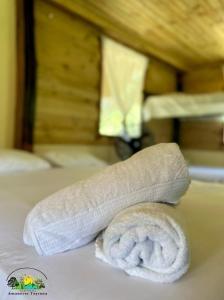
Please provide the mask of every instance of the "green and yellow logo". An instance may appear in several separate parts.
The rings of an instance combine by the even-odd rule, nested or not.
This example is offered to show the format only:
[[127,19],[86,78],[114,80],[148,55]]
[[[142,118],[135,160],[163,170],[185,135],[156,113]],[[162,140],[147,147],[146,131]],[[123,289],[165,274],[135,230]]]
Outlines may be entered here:
[[46,289],[46,285],[45,283],[47,279],[46,275],[41,271],[37,269],[33,268],[27,268],[20,268],[13,271],[7,278],[7,283],[8,287],[11,289],[11,292],[30,292],[31,294],[35,292],[44,291],[45,287]]
[[19,280],[15,277],[10,277],[10,279],[8,281],[8,287],[9,285],[12,289],[21,290],[37,290],[45,288],[45,285],[42,279],[33,277],[34,276],[28,275],[24,275],[24,276],[19,279]]

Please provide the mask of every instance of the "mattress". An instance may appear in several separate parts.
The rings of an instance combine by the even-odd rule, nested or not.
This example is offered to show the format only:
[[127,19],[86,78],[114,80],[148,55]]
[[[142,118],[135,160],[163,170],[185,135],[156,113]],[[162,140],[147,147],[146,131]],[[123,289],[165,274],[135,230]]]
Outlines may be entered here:
[[[54,169],[32,173],[0,178],[0,299],[37,299],[60,300],[113,300],[135,299],[144,300],[148,299],[167,300],[175,299],[190,300],[224,300],[224,240],[223,236],[224,228],[224,185],[213,183],[206,183],[193,181],[189,190],[184,197],[179,209],[185,220],[191,247],[192,257],[191,267],[187,274],[174,284],[162,284],[154,283],[141,279],[128,276],[123,272],[108,265],[96,259],[94,255],[94,244],[92,243],[84,247],[60,254],[48,257],[38,256],[34,249],[24,244],[22,238],[23,226],[26,215],[36,202],[55,191],[75,181],[93,174],[98,169],[92,168],[83,168],[79,169]],[[37,269],[46,275],[44,292],[44,296],[21,295],[17,296],[9,295],[11,288],[7,286],[7,278],[14,270],[27,267]]]
[[212,182],[220,182],[220,183],[224,182],[224,168],[217,167],[201,166],[189,166],[189,173],[192,179],[203,181]]
[[163,118],[184,117],[203,116],[220,115],[224,110],[224,104],[223,100],[224,94],[223,92],[215,92],[217,93],[197,94],[173,93],[173,94],[149,96],[146,100],[144,104],[143,113],[144,120],[147,121],[153,118]]

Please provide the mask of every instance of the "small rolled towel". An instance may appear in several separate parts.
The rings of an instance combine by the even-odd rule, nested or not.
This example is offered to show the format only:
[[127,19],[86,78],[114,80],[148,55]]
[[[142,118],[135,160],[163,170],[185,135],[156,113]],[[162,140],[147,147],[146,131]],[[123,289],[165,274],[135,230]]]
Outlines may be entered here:
[[35,248],[40,255],[49,255],[61,252],[82,246],[93,240],[102,229],[106,228],[112,219],[118,212],[127,207],[143,201],[155,202],[159,201],[176,204],[187,189],[190,182],[187,166],[178,146],[172,142],[167,144],[159,144],[145,149],[137,153],[125,161],[113,165],[106,168],[85,180],[80,181],[57,192],[38,203],[31,211],[28,215],[25,222],[23,239],[26,244],[35,246]]
[[130,275],[141,277],[156,282],[168,283],[173,282],[180,278],[187,270],[189,265],[189,253],[187,241],[184,233],[179,224],[182,220],[178,216],[175,208],[168,205],[156,203],[141,203],[128,208],[119,213],[113,220],[108,227],[96,240],[96,257],[114,266],[122,269]]

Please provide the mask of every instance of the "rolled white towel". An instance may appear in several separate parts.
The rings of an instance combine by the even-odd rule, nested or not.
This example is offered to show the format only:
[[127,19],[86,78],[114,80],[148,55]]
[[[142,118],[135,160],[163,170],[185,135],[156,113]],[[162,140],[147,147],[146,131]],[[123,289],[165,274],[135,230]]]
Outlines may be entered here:
[[96,239],[96,257],[114,266],[122,269],[130,275],[141,277],[156,282],[169,283],[178,280],[187,270],[189,266],[189,252],[188,245],[185,234],[180,225],[182,220],[178,215],[177,209],[168,205],[157,203],[142,203],[130,207],[124,210],[117,215],[103,233]]
[[172,142],[167,144],[159,144],[140,151],[125,161],[113,165],[106,168],[85,180],[80,181],[57,192],[38,203],[30,212],[27,217],[25,222],[23,238],[25,243],[29,245],[33,245],[40,255],[50,255],[79,247],[88,243],[103,229],[107,227],[115,215],[123,209],[135,204],[145,201],[152,202],[164,202],[177,204],[180,198],[188,188],[190,181],[188,174],[188,168],[178,146]]

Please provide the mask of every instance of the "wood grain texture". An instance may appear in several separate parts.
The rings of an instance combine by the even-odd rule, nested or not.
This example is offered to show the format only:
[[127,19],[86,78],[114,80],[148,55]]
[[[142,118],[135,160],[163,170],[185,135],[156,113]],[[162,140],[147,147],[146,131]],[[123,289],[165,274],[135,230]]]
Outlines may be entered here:
[[151,60],[150,58],[149,64],[146,75],[145,85],[145,89],[144,89],[146,93],[157,94],[161,94],[166,93],[175,92],[177,87],[177,73],[176,69],[167,64],[160,61],[156,59],[152,58]]
[[182,149],[182,152],[185,158],[189,163],[190,164],[194,166],[203,166],[220,167],[218,168],[224,167],[224,159],[223,150],[203,150],[199,149],[199,150],[186,149]]
[[186,149],[190,149],[213,150],[219,150],[224,149],[223,144],[223,122],[216,120],[206,120],[205,121],[199,120],[185,120],[180,123],[180,144],[181,148]]
[[181,0],[164,1],[150,0],[119,0],[107,1],[85,0],[48,0],[63,7],[73,13],[78,14],[95,24],[107,34],[141,51],[152,55],[173,65],[179,69],[184,70],[190,70],[192,67],[211,63],[224,60],[224,0]]
[[97,133],[98,129],[100,78],[100,46],[99,33],[93,28],[78,18],[76,18],[52,5],[40,0],[35,0],[35,18],[36,24],[35,28],[36,44],[37,74],[37,89],[36,112],[34,136],[34,142],[39,144],[44,143],[94,143],[101,140]]
[[224,89],[224,64],[217,64],[213,65],[210,65],[197,68],[191,71],[184,74],[182,78],[182,87],[184,92],[191,93],[208,93],[212,92],[223,91]]
[[153,135],[156,144],[157,143],[163,143],[172,142],[173,140],[173,120],[171,119],[154,119],[148,122],[148,127],[150,131]]
[[[37,91],[34,139],[34,144],[49,143],[111,143],[111,138],[99,137],[98,131],[100,91],[101,63],[100,32],[95,28],[79,18],[62,9],[49,2],[41,0],[35,0],[35,24],[37,72],[37,78],[36,87]],[[152,58],[146,75],[145,88],[145,92],[155,94],[175,91],[176,85],[176,69],[156,59]],[[160,134],[165,135],[159,130]]]

